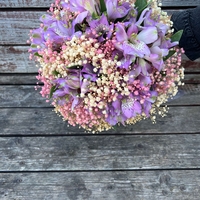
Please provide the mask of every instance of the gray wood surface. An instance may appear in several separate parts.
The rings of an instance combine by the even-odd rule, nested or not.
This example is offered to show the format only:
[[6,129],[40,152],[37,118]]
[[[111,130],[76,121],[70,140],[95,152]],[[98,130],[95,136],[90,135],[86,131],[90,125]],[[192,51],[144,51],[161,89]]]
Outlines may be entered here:
[[195,200],[199,200],[200,186],[200,171],[192,170],[170,171],[166,170],[160,171],[123,171],[115,172],[117,171],[107,172],[81,172],[73,173],[75,172],[51,173],[10,173],[0,174],[1,185],[0,192],[0,196],[2,200],[45,200],[121,200]]
[[38,80],[36,78],[37,73],[33,74],[31,72],[30,74],[28,73],[18,74],[14,73],[16,74],[11,73],[3,74],[0,73],[0,85],[32,85],[33,88],[37,83]]
[[[48,8],[53,1],[54,3],[54,0],[42,0],[44,1],[36,0],[0,0],[0,7],[5,8],[9,7],[10,8],[25,8],[29,7],[42,8]],[[181,0],[181,2],[180,4],[180,0],[162,0],[162,2],[163,6],[172,7],[192,6],[195,6],[200,5],[200,0],[189,0],[191,1],[185,0]]]
[[144,135],[138,136],[118,135],[76,136],[70,136],[38,137],[8,137],[10,138],[0,137],[0,157],[1,161],[0,166],[0,171],[48,171],[63,170],[67,171],[100,170],[130,170],[149,169],[153,170],[158,169],[193,169],[200,168],[200,151],[199,147],[200,139],[200,134],[181,134],[179,135]]
[[29,59],[29,54],[28,52],[29,46],[0,46],[0,73],[34,73],[38,71],[38,70],[36,67],[36,63],[32,60]]
[[[38,70],[39,69],[35,66],[39,63],[35,63],[34,60],[29,60],[29,54],[28,52],[29,46],[0,46],[0,73],[36,73]],[[184,54],[183,56],[182,65],[185,69],[186,72],[200,72],[200,59],[194,60],[196,61],[190,61]]]
[[[0,108],[0,135],[35,135],[39,134],[46,135],[50,135],[54,134],[57,135],[62,134],[66,135],[71,134],[83,134],[86,132],[84,130],[77,127],[68,126],[67,122],[63,122],[61,117],[57,116],[57,113],[52,112],[52,108]],[[170,108],[169,112],[166,117],[158,118],[156,124],[152,124],[152,122],[148,119],[131,126],[117,126],[113,129],[105,133],[108,134],[144,134],[148,134],[157,133],[161,134],[166,133],[172,134],[181,133],[200,133],[200,106],[179,106]]]
[[[50,103],[47,103],[45,98],[43,98],[40,94],[40,89],[36,90],[34,85],[0,85],[0,108],[19,107],[51,107]],[[200,105],[200,84],[187,84],[185,85],[180,87],[178,93],[173,99],[169,99],[168,105],[172,106],[173,105]],[[36,86],[36,80],[33,79],[33,80]]]
[[17,11],[1,11],[0,14],[0,45],[25,44],[26,44],[29,37],[28,35],[31,29],[38,28],[41,22],[39,21],[39,17],[46,13],[45,11],[35,11],[37,12],[31,11],[25,11],[21,12]]

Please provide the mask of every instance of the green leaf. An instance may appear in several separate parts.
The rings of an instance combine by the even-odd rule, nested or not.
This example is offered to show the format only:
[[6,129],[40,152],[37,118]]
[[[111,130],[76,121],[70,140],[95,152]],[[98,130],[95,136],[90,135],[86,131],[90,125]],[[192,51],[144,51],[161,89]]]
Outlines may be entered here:
[[100,9],[101,13],[103,13],[107,11],[106,5],[104,0],[100,0]]
[[53,75],[58,76],[60,73],[55,70],[52,72]]
[[177,32],[171,37],[171,42],[179,41],[180,40],[183,33],[183,30],[181,30]]
[[33,34],[32,37],[35,38],[40,38],[42,37],[38,34]]
[[33,54],[35,55],[33,56],[41,57],[42,59],[42,56],[37,52]]
[[36,44],[32,44],[31,47],[33,48],[37,48],[37,45]]
[[97,19],[100,17],[94,12],[92,14],[92,19],[96,20]]
[[147,0],[136,0],[135,5],[136,8],[138,12],[138,17],[139,17],[143,10],[147,7],[149,3],[147,3]]
[[47,31],[48,27],[46,26],[42,29],[45,31]]
[[176,51],[174,50],[170,50],[168,55],[162,59],[165,61],[173,55]]
[[52,98],[53,93],[56,91],[56,85],[55,85],[51,87],[50,91],[49,98]]

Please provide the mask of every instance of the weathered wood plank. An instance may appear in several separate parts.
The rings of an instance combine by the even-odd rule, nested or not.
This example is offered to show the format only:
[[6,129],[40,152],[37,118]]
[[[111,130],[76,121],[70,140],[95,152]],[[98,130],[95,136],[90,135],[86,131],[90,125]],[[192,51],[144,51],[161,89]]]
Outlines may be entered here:
[[29,74],[23,73],[25,74],[0,74],[0,85],[23,85],[23,84],[27,85],[29,84],[36,85],[37,81],[36,76],[38,74]]
[[29,39],[28,35],[31,29],[38,28],[40,24],[39,19],[40,16],[46,12],[42,12],[26,11],[21,12],[13,11],[5,12],[7,11],[4,12],[0,12],[0,45],[7,44],[5,45],[14,44],[26,44],[27,39]]
[[27,46],[1,46],[0,49],[0,73],[32,73],[37,72],[36,63],[33,61],[29,60],[29,55],[28,51],[29,47]]
[[182,57],[182,66],[185,68],[185,72],[191,72],[189,73],[194,72],[200,72],[200,58],[195,60],[196,61],[192,61],[188,59],[184,54]]
[[[0,108],[0,135],[13,135],[11,134],[20,135],[49,135],[53,134],[57,135],[62,134],[66,135],[75,134],[84,134],[85,131],[76,127],[68,126],[67,122],[63,122],[61,117],[58,117],[53,111],[52,113],[52,108]],[[174,107],[170,109],[166,117],[157,119],[157,124],[152,124],[151,120],[145,120],[131,126],[116,126],[116,128],[105,133],[110,133],[117,134],[121,133],[128,134],[143,134],[160,133],[158,134],[167,133],[200,133],[200,106],[196,106],[188,107]]]
[[[15,8],[25,8],[29,7],[34,8],[48,8],[53,1],[54,3],[54,0],[45,0],[41,1],[37,0],[0,0],[0,7],[3,8],[8,8],[6,7]],[[192,6],[196,6],[200,4],[200,0],[189,0],[191,1],[186,0],[182,0],[181,2],[178,0],[162,0],[162,6],[169,7],[175,7]]]
[[0,0],[0,7],[3,8],[8,8],[6,7],[15,8],[29,8],[27,7],[36,8],[46,8],[50,7],[51,3],[56,2],[53,0],[42,0],[44,1],[36,0]]
[[17,85],[19,86],[0,86],[0,107],[53,107],[49,104],[51,103],[46,103],[45,98],[44,98],[40,95],[39,91],[35,91],[35,89],[33,85],[29,86]]
[[179,87],[179,90],[177,94],[174,98],[169,100],[167,103],[167,105],[171,106],[177,105],[175,106],[182,105],[200,105],[200,100],[198,96],[200,93],[200,85],[196,84],[186,84],[183,86]]
[[[7,107],[51,107],[50,103],[46,103],[45,98],[44,98],[39,94],[40,90],[39,88],[36,92],[34,88],[36,86],[32,85],[4,85],[0,85],[0,107],[4,108]],[[170,99],[168,105],[196,105],[200,105],[200,84],[188,84],[181,87],[180,88],[178,94],[173,98],[175,99]],[[36,79],[35,82],[36,84]]]
[[[0,73],[36,73],[38,69],[36,66],[37,62],[36,64],[33,60],[29,60],[29,55],[28,51],[29,47],[27,46],[0,46]],[[186,72],[192,72],[197,73],[195,72],[200,72],[200,59],[194,60],[196,61],[190,61],[184,54],[183,56],[182,65],[185,69]]]
[[183,7],[187,7],[196,6],[200,5],[200,0],[180,0],[182,1],[178,0],[161,0],[162,4],[162,6],[167,7],[179,7],[177,8]]
[[61,137],[57,136],[53,137],[0,137],[0,156],[1,160],[0,167],[0,171],[40,171],[65,170],[69,171],[80,170],[121,170],[154,169],[175,169],[200,168],[200,151],[199,147],[200,141],[200,135],[194,135],[190,134],[184,135],[164,135],[120,136],[115,135],[97,136],[92,135],[88,136],[73,136]]
[[184,81],[185,83],[198,84],[200,83],[200,74],[186,74],[184,78]]
[[25,200],[31,200],[35,199],[40,200],[81,200],[85,199],[90,200],[120,200],[124,199],[129,200],[173,200],[199,200],[200,186],[200,171],[185,170],[181,171],[173,171],[165,170],[163,171],[147,171],[109,172],[89,172],[73,173],[69,172],[63,173],[10,173],[0,174],[1,183],[0,196],[3,200],[14,200],[18,199]]

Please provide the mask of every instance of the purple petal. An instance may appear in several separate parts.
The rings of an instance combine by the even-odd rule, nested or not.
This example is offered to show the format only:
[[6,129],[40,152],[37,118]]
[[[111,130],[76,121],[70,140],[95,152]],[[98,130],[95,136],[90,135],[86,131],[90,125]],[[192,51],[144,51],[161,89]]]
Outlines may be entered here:
[[140,26],[144,20],[146,16],[145,15],[149,12],[149,8],[147,8],[143,10],[138,21],[136,23],[137,26]]
[[138,76],[141,72],[141,67],[140,67],[136,65],[134,65],[134,69],[129,72],[129,83],[133,83],[133,81],[134,81],[137,76],[138,78]]
[[76,106],[80,103],[80,99],[76,97],[75,99],[74,97],[74,101],[73,99],[71,110],[73,111]]
[[151,84],[151,78],[148,76],[146,76],[140,75],[138,79],[140,80],[140,85],[142,86],[146,86],[150,84]]
[[127,34],[129,38],[130,38],[133,33],[138,33],[138,29],[136,25],[135,25],[133,22],[129,28],[128,27]]
[[144,42],[145,44],[149,44],[155,42],[158,38],[158,33],[156,27],[148,27],[144,29],[137,35],[137,37],[139,40]]
[[156,54],[160,56],[160,57],[164,57],[168,55],[169,51],[168,49],[161,49],[160,47],[156,46],[152,47],[150,49],[153,54]]
[[141,114],[142,110],[141,104],[137,101],[134,102],[134,106],[133,110],[134,108],[134,113],[137,114]]
[[88,11],[84,11],[86,12],[83,12],[79,14],[78,15],[75,19],[72,24],[73,24],[73,28],[76,24],[81,23],[82,23],[85,18],[87,17],[88,13]]
[[121,4],[123,5],[118,6],[118,1],[116,0],[107,0],[106,3],[106,5],[108,17],[110,20],[114,20],[118,18],[121,18],[127,15],[130,9],[130,6],[126,3]]
[[125,31],[125,27],[121,24],[117,24],[116,27],[116,35],[117,41],[122,42],[123,42],[128,40],[127,33]]
[[120,110],[121,104],[119,100],[118,99],[112,103],[112,106],[115,108],[113,109]]
[[150,102],[146,101],[145,101],[143,105],[144,112],[148,118],[150,116],[149,112],[150,112],[152,105]]
[[141,58],[139,58],[139,63],[138,63],[141,68],[141,70],[143,74],[143,75],[147,76],[149,73],[148,74],[148,69],[152,68],[151,67],[150,64],[143,59]]
[[121,105],[122,109],[122,113],[126,116],[124,117],[130,118],[134,116],[134,110],[133,112],[134,108],[134,99],[129,98],[127,99],[123,99],[122,102],[122,107]]
[[44,23],[46,25],[50,25],[54,22],[56,21],[53,17],[47,14],[45,14],[40,17],[40,21]]
[[137,56],[140,57],[144,57],[144,55],[149,55],[150,53],[149,47],[143,42],[142,41],[138,41],[136,40],[134,44],[126,42],[123,43],[124,54]]
[[164,37],[166,34],[169,28],[170,27],[165,24],[161,23],[157,23],[156,26],[158,30],[160,36]]

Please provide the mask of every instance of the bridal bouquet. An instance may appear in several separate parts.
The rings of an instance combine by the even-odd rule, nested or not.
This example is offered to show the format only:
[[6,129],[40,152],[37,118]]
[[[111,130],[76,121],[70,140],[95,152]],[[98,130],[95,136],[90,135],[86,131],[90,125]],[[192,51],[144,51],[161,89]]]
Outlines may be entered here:
[[182,50],[176,47],[181,36],[181,31],[173,35],[172,24],[168,15],[162,11],[158,2],[154,0],[67,0],[55,0],[48,12],[40,18],[41,24],[40,28],[31,31],[30,36],[31,47],[30,50],[30,58],[36,58],[40,65],[38,79],[43,84],[40,94],[50,100],[56,111],[59,114],[73,126],[78,125],[88,131],[97,132],[105,131],[110,129],[117,124],[134,124],[139,121],[150,117],[154,123],[157,115],[164,116],[167,111],[167,107],[162,105],[170,98],[175,95],[184,75],[181,65],[181,56]]

